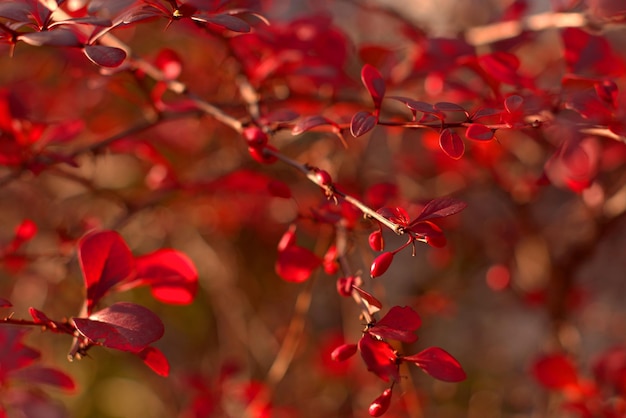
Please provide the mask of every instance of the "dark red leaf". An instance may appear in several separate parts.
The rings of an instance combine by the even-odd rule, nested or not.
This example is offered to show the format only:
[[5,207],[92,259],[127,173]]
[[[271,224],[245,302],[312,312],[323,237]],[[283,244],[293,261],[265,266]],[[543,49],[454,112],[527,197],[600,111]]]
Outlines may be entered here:
[[457,160],[461,158],[465,151],[465,145],[463,141],[458,134],[454,131],[448,128],[447,128],[440,132],[439,140],[439,144],[441,149],[450,157]]
[[197,21],[209,23],[229,30],[235,32],[242,33],[246,33],[250,32],[251,28],[249,24],[242,19],[232,15],[228,14],[217,14],[215,15],[193,15],[190,19]]
[[373,129],[377,125],[378,121],[378,117],[373,114],[369,112],[363,111],[358,111],[353,117],[351,121],[350,127],[351,133],[354,137],[358,137],[363,135]]
[[0,3],[0,17],[19,22],[25,22],[29,21],[31,11],[29,6],[25,3],[13,2],[7,2],[3,3]]
[[469,139],[480,141],[484,141],[492,139],[494,137],[494,133],[492,129],[482,124],[472,123],[467,128],[465,132],[465,136]]
[[57,29],[55,30],[37,32],[33,32],[20,35],[18,39],[28,44],[35,46],[50,46],[73,47],[82,46],[76,35],[71,30],[63,29]]
[[541,385],[549,389],[564,389],[571,386],[577,385],[578,381],[578,374],[575,366],[570,358],[563,354],[553,354],[543,356],[532,364],[531,372]]
[[0,308],[4,308],[11,307],[13,306],[11,302],[9,300],[2,298],[0,298]]
[[365,363],[369,371],[375,374],[384,381],[395,380],[399,379],[399,373],[398,366],[396,362],[397,356],[394,349],[387,343],[377,339],[368,334],[364,334],[359,341],[358,346],[361,356]]
[[161,49],[155,59],[155,66],[162,72],[165,79],[168,80],[173,80],[177,79],[180,75],[182,71],[182,61],[178,53],[170,48],[165,48]]
[[374,260],[371,265],[370,272],[371,277],[374,278],[378,277],[385,273],[388,269],[394,257],[394,253],[390,252],[384,252],[377,256]]
[[83,48],[83,51],[89,60],[98,65],[105,67],[117,67],[122,64],[126,57],[126,53],[123,49],[99,45],[88,45]]
[[52,320],[44,313],[32,307],[29,308],[29,313],[35,322],[43,324],[51,324]]
[[363,83],[367,89],[373,99],[375,108],[379,110],[381,106],[383,98],[384,98],[386,89],[385,82],[378,70],[370,64],[365,64],[362,69],[361,74],[361,78]]
[[425,372],[435,378],[447,382],[458,382],[466,379],[466,374],[456,359],[444,350],[438,347],[430,347],[417,354],[411,356],[403,357],[402,360],[405,361],[413,362]]
[[22,340],[28,331],[17,327],[1,326],[0,329],[0,381],[3,380],[7,373],[29,366],[40,357],[40,352],[23,344]]
[[410,223],[410,218],[406,210],[401,207],[385,207],[377,210],[377,213],[381,215],[389,220],[402,226],[406,226]]
[[78,242],[78,258],[87,290],[87,309],[89,314],[94,306],[111,288],[132,276],[135,271],[135,260],[130,250],[120,235],[114,231],[95,231],[87,234]]
[[522,107],[524,103],[524,99],[521,96],[517,95],[511,95],[505,99],[504,104],[505,108],[508,113],[513,113],[519,111]]
[[417,336],[415,332],[421,325],[421,319],[417,313],[411,308],[407,306],[403,307],[393,306],[385,316],[368,329],[369,333],[384,339],[391,339],[408,343],[413,342],[417,340]]
[[148,347],[136,354],[143,360],[143,361],[147,366],[151,368],[154,372],[161,376],[165,377],[169,375],[170,367],[168,360],[165,356],[161,351],[154,347]]
[[355,286],[352,287],[369,305],[374,307],[378,309],[378,310],[382,309],[382,303],[372,295],[364,290],[360,288],[355,285]]
[[87,17],[72,18],[64,20],[56,21],[49,25],[48,28],[52,28],[56,26],[65,25],[72,25],[83,24],[97,26],[105,27],[109,27],[113,25],[112,21],[108,19],[95,16],[85,16]]
[[324,126],[329,125],[338,129],[338,125],[334,122],[325,117],[317,115],[305,117],[299,120],[293,128],[291,133],[294,135],[298,135],[319,126]]
[[415,220],[411,222],[411,226],[412,226],[422,221],[444,217],[450,216],[460,212],[467,207],[466,203],[457,199],[449,197],[443,197],[432,200],[425,205],[420,214]]
[[162,337],[164,332],[164,325],[158,316],[148,309],[142,306],[125,302],[118,302],[91,315],[87,318],[73,318],[73,322],[80,333],[96,344],[110,348],[135,353],[139,353],[149,345]]
[[491,117],[500,115],[502,112],[499,110],[492,108],[482,108],[478,110],[471,116],[471,120],[476,120],[487,117]]
[[392,392],[392,388],[388,388],[383,391],[383,393],[374,400],[370,405],[368,410],[369,415],[375,417],[379,417],[383,415],[388,409],[391,403]]
[[31,384],[45,384],[57,387],[64,390],[73,391],[76,387],[76,386],[72,378],[68,375],[60,370],[46,367],[36,366],[31,366],[29,367],[17,370],[11,374],[11,377],[26,381]]
[[337,347],[332,351],[331,356],[332,360],[337,361],[344,361],[352,357],[356,353],[358,348],[357,344],[344,344]]
[[606,37],[592,34],[585,30],[578,28],[571,27],[562,30],[562,36],[565,49],[564,55],[568,71],[577,74],[586,74],[590,73],[604,77],[622,75],[625,70],[623,59],[615,54],[609,42]]
[[437,102],[439,103],[435,103],[433,107],[438,111],[443,112],[445,111],[450,112],[463,112],[467,114],[468,112],[461,106],[457,104],[448,102]]
[[309,250],[305,248],[293,245],[279,252],[275,267],[278,275],[286,281],[295,282],[303,282],[309,278],[313,270],[321,265],[322,260]]
[[137,276],[136,280],[140,283],[149,285],[154,297],[164,303],[177,304],[188,304],[192,302],[197,292],[198,286],[198,274],[195,266],[191,260],[184,254],[178,251],[171,249],[161,249],[154,252],[136,258],[136,271]]

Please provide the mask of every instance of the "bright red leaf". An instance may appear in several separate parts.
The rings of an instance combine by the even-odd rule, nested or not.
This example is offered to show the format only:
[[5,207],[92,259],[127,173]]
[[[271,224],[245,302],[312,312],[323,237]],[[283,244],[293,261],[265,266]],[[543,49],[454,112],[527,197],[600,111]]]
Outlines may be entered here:
[[411,222],[411,225],[427,220],[450,216],[460,212],[467,207],[467,203],[451,197],[443,197],[432,200],[426,204],[417,218]]
[[167,359],[163,353],[158,349],[154,347],[147,347],[141,351],[137,354],[143,361],[146,365],[150,367],[154,372],[161,376],[165,377],[169,375],[170,367],[169,363]]
[[425,372],[438,380],[449,382],[458,382],[466,379],[466,374],[457,360],[444,350],[438,347],[430,347],[415,355],[403,357],[402,360],[405,361],[413,362]]
[[445,129],[440,132],[439,140],[440,148],[450,157],[454,159],[460,159],[463,155],[465,151],[465,145],[463,141],[458,134],[454,131],[448,128]]
[[417,312],[407,306],[403,307],[393,306],[387,314],[368,329],[369,333],[384,339],[391,339],[408,343],[413,342],[417,340],[417,336],[415,332],[421,325],[421,319]]
[[116,231],[95,231],[87,234],[78,242],[78,257],[87,291],[87,314],[91,313],[93,307],[111,288],[132,276],[135,271],[135,259],[123,239]]
[[377,112],[379,111],[384,97],[386,89],[385,82],[378,70],[370,64],[365,64],[362,69],[361,74],[361,79],[373,99],[375,108]]
[[322,260],[308,249],[296,245],[292,245],[279,252],[275,267],[278,275],[284,280],[298,283],[307,280],[310,276],[313,270],[322,265]]
[[384,252],[377,256],[374,260],[371,265],[370,270],[370,274],[372,278],[378,277],[385,273],[388,269],[394,257],[394,252]]
[[374,373],[384,381],[395,380],[399,379],[399,372],[397,362],[397,356],[394,349],[387,343],[377,339],[368,334],[364,334],[359,341],[358,346],[361,356],[370,372]]
[[197,292],[198,286],[198,274],[194,264],[186,255],[178,251],[171,249],[161,249],[154,252],[136,258],[136,278],[133,282],[140,284],[146,284],[150,286],[154,297],[164,303],[177,304],[188,304],[192,302]]
[[139,353],[149,345],[162,337],[164,332],[164,325],[158,316],[145,307],[131,303],[118,302],[91,315],[87,318],[73,318],[73,322],[80,333],[97,345],[128,352]]
[[369,304],[369,305],[375,307],[377,311],[378,310],[382,309],[382,303],[372,295],[359,287],[355,285],[351,287]]

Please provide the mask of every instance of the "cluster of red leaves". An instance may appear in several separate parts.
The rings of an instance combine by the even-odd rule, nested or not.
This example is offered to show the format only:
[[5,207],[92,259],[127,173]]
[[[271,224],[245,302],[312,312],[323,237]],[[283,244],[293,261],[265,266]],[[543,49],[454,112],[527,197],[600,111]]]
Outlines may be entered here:
[[561,393],[564,399],[562,408],[582,418],[614,418],[623,417],[626,412],[626,348],[619,346],[605,351],[596,358],[592,365],[593,378],[589,379],[581,375],[574,362],[570,357],[564,354],[548,354],[537,359],[532,366],[532,373],[537,381],[544,387],[549,390]]
[[[0,390],[2,394],[0,401],[0,417],[6,417],[7,412],[14,410],[28,411],[31,407],[32,409],[43,408],[51,413],[59,408],[40,391],[35,389],[40,385],[46,385],[72,392],[75,388],[75,384],[72,378],[60,370],[36,364],[41,356],[41,352],[23,343],[27,330],[13,326],[1,326],[0,331]],[[11,306],[9,302],[0,298],[0,308],[7,308]]]
[[[465,380],[466,376],[461,366],[455,358],[440,347],[430,347],[416,354],[405,356],[400,354],[385,340],[388,339],[405,343],[414,343],[417,339],[416,332],[421,325],[421,319],[417,312],[408,306],[402,307],[394,306],[382,318],[367,325],[360,340],[357,344],[343,344],[337,347],[330,355],[335,361],[343,361],[353,356],[358,351],[368,370],[386,382],[391,382],[391,386],[382,393],[370,406],[369,411],[371,416],[381,416],[389,407],[393,387],[400,378],[399,366],[403,363],[413,363],[426,373],[437,379],[448,382],[458,382]],[[371,295],[366,295],[367,301],[373,306],[379,307],[383,305]],[[365,295],[365,291],[359,290],[360,295]]]

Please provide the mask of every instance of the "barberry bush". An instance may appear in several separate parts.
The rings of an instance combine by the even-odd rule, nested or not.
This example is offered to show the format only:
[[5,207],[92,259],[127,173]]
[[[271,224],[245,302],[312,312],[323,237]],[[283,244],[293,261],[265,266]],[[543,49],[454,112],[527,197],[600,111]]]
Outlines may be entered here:
[[0,417],[54,418],[73,417],[425,417],[622,417],[626,412],[625,266],[626,238],[626,7],[618,0],[430,2],[214,0],[4,0],[0,10]]

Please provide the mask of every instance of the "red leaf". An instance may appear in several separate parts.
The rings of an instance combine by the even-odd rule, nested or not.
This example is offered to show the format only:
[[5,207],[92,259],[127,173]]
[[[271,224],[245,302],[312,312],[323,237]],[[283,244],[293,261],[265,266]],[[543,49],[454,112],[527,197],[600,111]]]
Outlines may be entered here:
[[29,313],[33,319],[36,323],[46,324],[50,324],[53,322],[47,315],[40,311],[32,307],[29,308]]
[[407,306],[403,307],[393,306],[385,316],[369,328],[368,332],[381,338],[386,339],[391,339],[409,343],[413,342],[417,340],[417,336],[415,332],[421,325],[421,319],[418,314],[411,308]]
[[457,160],[461,158],[465,151],[465,145],[463,141],[458,134],[454,131],[446,127],[440,134],[439,139],[439,144],[442,150],[450,157]]
[[386,342],[376,339],[368,334],[364,334],[359,341],[358,346],[361,356],[365,363],[369,371],[375,374],[385,381],[389,381],[389,379],[396,380],[399,378],[399,373],[398,366],[396,362],[397,356],[393,348]]
[[425,372],[435,378],[447,382],[458,382],[466,379],[466,374],[457,360],[444,350],[438,347],[430,347],[417,354],[411,356],[403,357],[402,360],[405,361],[413,362]]
[[271,196],[281,198],[288,199],[292,197],[291,190],[287,184],[281,181],[277,180],[270,180],[267,185],[267,189]]
[[2,298],[0,298],[0,308],[12,307],[13,306],[11,302],[9,300]]
[[22,341],[27,331],[16,327],[1,326],[0,329],[0,381],[3,381],[7,373],[29,366],[40,357],[40,352],[23,344]]
[[119,67],[126,58],[126,52],[120,48],[97,45],[88,45],[84,47],[83,51],[89,60],[98,65],[105,67]]
[[433,107],[437,110],[441,112],[462,112],[468,114],[468,112],[461,106],[457,104],[449,102],[437,102],[439,103],[435,103]]
[[363,83],[367,89],[371,96],[374,102],[374,105],[377,111],[380,109],[383,99],[385,94],[386,88],[384,80],[379,72],[376,68],[369,64],[365,64],[362,69],[361,74],[361,78]]
[[578,381],[578,376],[576,368],[571,359],[562,354],[546,355],[538,359],[532,366],[531,371],[535,378],[545,387],[549,389],[564,389],[570,386],[577,385]]
[[286,281],[295,282],[303,282],[309,278],[313,270],[321,265],[322,260],[309,250],[305,248],[294,245],[288,247],[284,250],[279,252],[275,267],[278,275]]
[[494,136],[493,130],[482,124],[473,123],[468,126],[465,132],[465,136],[469,139],[480,141],[484,141],[492,139]]
[[406,226],[410,223],[410,218],[407,212],[401,207],[385,207],[377,210],[377,213],[383,216],[393,222],[401,225],[402,226]]
[[382,309],[382,303],[372,295],[364,290],[356,286],[351,287],[370,305],[378,309]]
[[476,120],[487,117],[491,117],[499,115],[502,113],[501,111],[496,109],[490,108],[482,108],[478,110],[471,116],[470,120]]
[[125,302],[118,302],[93,314],[88,318],[73,318],[73,322],[80,333],[96,344],[110,348],[135,353],[139,353],[149,345],[162,337],[164,332],[164,325],[158,316],[148,309],[142,306]]
[[81,45],[76,35],[71,30],[65,29],[57,29],[55,30],[37,32],[33,32],[20,35],[18,39],[30,45],[37,46],[49,46],[72,47],[77,47]]
[[387,411],[389,407],[391,402],[392,392],[392,388],[388,388],[383,391],[383,393],[374,400],[370,405],[368,409],[369,415],[375,417],[379,417],[383,415]]
[[168,360],[165,356],[161,351],[154,347],[148,347],[136,354],[141,358],[145,364],[149,367],[156,373],[161,376],[165,377],[169,375],[170,367]]
[[390,252],[384,252],[377,256],[374,260],[371,265],[370,272],[371,277],[374,278],[378,277],[385,273],[388,269],[394,257],[394,253]]
[[460,212],[467,207],[466,203],[457,199],[449,197],[444,197],[435,199],[427,203],[420,214],[415,220],[411,222],[411,226],[415,225],[419,222],[427,220],[450,216]]
[[135,272],[134,258],[128,247],[120,235],[114,231],[94,231],[85,235],[78,243],[78,256],[87,291],[87,314],[91,313],[93,306],[114,286],[130,277]]
[[338,125],[334,122],[325,117],[317,115],[301,118],[296,124],[292,130],[292,135],[298,135],[319,126],[323,126],[328,125],[338,128]]
[[177,304],[188,304],[192,302],[197,292],[198,284],[198,274],[195,266],[191,260],[184,254],[178,251],[171,249],[161,249],[154,252],[136,258],[137,281],[142,284],[146,284],[150,286],[154,297],[164,303]]
[[38,366],[32,366],[18,370],[12,373],[11,377],[36,384],[46,384],[70,391],[74,390],[76,386],[72,378],[65,373],[59,370],[51,368]]
[[242,33],[246,33],[250,32],[251,28],[249,24],[242,19],[228,14],[218,14],[214,15],[195,15],[190,18],[196,21],[205,22],[227,29],[234,32]]
[[511,95],[505,99],[504,104],[505,108],[508,113],[512,113],[516,112],[520,110],[524,103],[524,99],[521,96],[517,95]]
[[363,135],[373,129],[377,125],[378,121],[378,117],[373,114],[369,112],[363,111],[359,111],[352,118],[350,127],[351,133],[354,137],[358,137]]
[[341,362],[346,360],[353,356],[358,350],[357,344],[344,344],[339,346],[332,351],[331,356],[332,360]]

